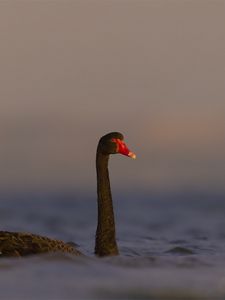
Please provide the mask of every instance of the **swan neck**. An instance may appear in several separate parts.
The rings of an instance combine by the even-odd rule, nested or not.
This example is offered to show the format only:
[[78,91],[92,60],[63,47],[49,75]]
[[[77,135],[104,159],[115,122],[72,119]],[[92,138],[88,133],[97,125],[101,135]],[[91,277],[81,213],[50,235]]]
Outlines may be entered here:
[[113,206],[112,199],[109,176],[108,167],[109,155],[101,153],[98,148],[96,158],[97,184],[98,208],[98,222],[97,226],[96,235],[95,254],[99,256],[116,255],[118,254],[118,249],[116,241],[115,226]]

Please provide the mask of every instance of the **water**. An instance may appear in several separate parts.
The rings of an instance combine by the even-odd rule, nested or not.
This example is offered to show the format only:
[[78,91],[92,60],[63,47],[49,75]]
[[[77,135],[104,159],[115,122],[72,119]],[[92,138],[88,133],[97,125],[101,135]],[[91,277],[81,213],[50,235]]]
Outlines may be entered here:
[[96,223],[96,205],[94,197],[65,193],[57,194],[38,193],[31,195],[1,195],[0,207],[1,229],[6,230],[28,231],[67,241],[76,242],[77,246],[87,257],[79,258],[64,254],[49,254],[18,259],[12,258],[0,259],[0,277],[1,299],[49,299],[143,299],[225,299],[225,204],[224,195],[192,193],[187,193],[160,195],[146,194],[121,197],[119,193],[114,195],[115,203],[117,230],[117,238],[121,255],[117,257],[95,258],[93,254]]

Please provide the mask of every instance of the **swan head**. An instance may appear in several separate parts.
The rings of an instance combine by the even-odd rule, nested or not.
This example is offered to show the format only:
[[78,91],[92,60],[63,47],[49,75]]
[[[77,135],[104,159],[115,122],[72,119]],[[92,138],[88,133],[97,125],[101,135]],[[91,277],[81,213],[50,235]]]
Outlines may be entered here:
[[105,135],[101,138],[99,142],[99,146],[100,148],[102,153],[105,154],[109,155],[110,154],[122,154],[130,157],[134,159],[136,158],[136,155],[128,149],[127,145],[125,144],[123,135],[121,133],[117,132],[112,132]]

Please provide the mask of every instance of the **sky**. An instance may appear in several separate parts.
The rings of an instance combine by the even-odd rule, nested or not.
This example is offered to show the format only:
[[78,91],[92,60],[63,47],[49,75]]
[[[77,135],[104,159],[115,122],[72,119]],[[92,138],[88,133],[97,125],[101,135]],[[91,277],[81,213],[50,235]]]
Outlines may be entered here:
[[189,189],[220,191],[225,193],[225,1],[189,0],[76,0],[72,1],[48,0],[0,1],[0,139],[1,143],[0,158],[0,190],[55,189],[94,189],[96,184],[95,165],[95,153],[98,140],[103,134],[112,131],[122,132],[129,147],[138,156],[135,161],[125,157],[113,156],[110,161],[110,174],[114,189],[163,191]]

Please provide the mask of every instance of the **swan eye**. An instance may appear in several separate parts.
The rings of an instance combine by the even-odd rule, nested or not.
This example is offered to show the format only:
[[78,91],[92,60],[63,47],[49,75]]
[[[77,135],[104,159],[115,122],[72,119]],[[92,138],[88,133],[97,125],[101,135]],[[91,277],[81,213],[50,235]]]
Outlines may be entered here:
[[120,153],[124,152],[124,149],[128,148],[127,147],[125,143],[120,139],[113,138],[112,140],[115,144],[116,143],[117,148],[116,151]]
[[114,138],[113,137],[112,142],[114,142],[115,143],[117,148],[116,147],[116,152],[119,152],[119,143],[121,142],[118,142],[122,140]]

